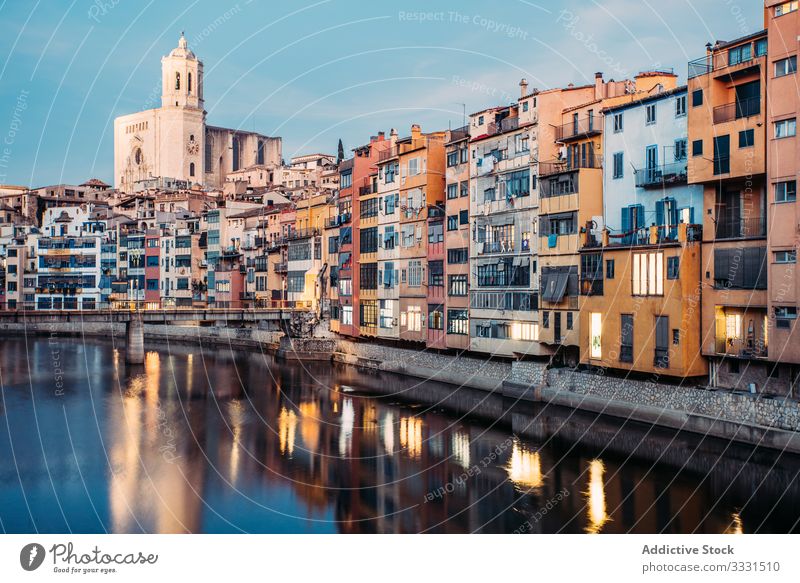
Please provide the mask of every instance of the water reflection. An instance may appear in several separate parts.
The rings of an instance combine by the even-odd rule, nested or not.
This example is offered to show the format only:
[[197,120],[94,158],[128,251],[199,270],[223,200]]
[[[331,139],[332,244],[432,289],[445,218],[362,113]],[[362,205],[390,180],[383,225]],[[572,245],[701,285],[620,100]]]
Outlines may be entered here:
[[521,410],[504,426],[365,395],[380,391],[402,392],[420,403],[448,398],[450,407],[471,410],[481,393],[453,392],[452,387],[328,366],[280,364],[259,354],[233,354],[190,347],[148,352],[143,366],[128,367],[118,351],[102,343],[77,345],[72,338],[61,343],[65,394],[55,394],[49,346],[43,341],[0,340],[5,427],[0,429],[0,460],[17,459],[19,470],[5,462],[0,473],[0,523],[9,532],[388,532],[704,532],[708,533],[783,532],[795,529],[800,514],[797,458],[712,444],[699,438],[627,426],[622,430],[613,422],[551,408]]

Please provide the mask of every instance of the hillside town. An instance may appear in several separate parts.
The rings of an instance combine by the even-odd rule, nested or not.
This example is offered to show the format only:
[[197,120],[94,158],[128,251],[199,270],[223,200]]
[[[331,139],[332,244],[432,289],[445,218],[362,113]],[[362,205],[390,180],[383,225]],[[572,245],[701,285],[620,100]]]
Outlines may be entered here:
[[676,69],[645,70],[628,79],[608,79],[598,71],[592,83],[538,89],[523,79],[508,79],[508,86],[519,86],[517,99],[469,114],[467,124],[459,128],[385,127],[348,152],[311,153],[284,160],[280,137],[207,125],[203,94],[203,64],[184,39],[162,61],[162,106],[115,119],[113,185],[87,176],[83,184],[0,186],[0,308],[5,311],[179,310],[183,308],[308,310],[333,333],[345,338],[383,341],[408,347],[619,371],[797,398],[800,352],[795,331],[800,298],[796,265],[800,218],[796,194],[799,167],[796,121],[799,110],[796,41],[800,28],[797,2],[766,2],[764,30],[739,38],[689,48],[700,56]]

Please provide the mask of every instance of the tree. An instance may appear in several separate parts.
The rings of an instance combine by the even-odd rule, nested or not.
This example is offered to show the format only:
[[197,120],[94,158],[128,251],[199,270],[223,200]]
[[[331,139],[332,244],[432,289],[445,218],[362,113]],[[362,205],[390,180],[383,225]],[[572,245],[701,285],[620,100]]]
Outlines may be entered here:
[[343,144],[341,138],[340,138],[338,142],[337,164],[341,163],[344,159],[344,149]]

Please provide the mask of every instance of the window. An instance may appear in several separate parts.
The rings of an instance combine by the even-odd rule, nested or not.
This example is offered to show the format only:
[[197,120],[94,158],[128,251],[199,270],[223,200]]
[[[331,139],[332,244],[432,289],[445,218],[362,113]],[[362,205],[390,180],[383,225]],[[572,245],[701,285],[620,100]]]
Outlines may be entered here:
[[778,251],[774,253],[775,263],[796,263],[796,251]]
[[444,330],[444,310],[442,304],[434,305],[432,304],[428,306],[428,328],[432,330]]
[[345,279],[339,279],[339,296],[352,296],[352,280],[349,278]]
[[360,263],[360,288],[364,290],[377,290],[377,263]]
[[656,124],[656,104],[650,104],[646,106],[646,125]]
[[527,101],[522,102],[523,112],[527,112],[529,108],[529,102]]
[[667,279],[679,279],[679,257],[667,257]]
[[527,169],[509,173],[503,176],[505,183],[505,196],[506,200],[516,197],[528,196],[530,191],[530,171]]
[[621,314],[620,319],[620,350],[619,361],[622,362],[633,363],[634,316],[631,314]]
[[441,222],[433,222],[428,225],[428,242],[432,244],[439,243],[443,242],[444,238],[443,233],[443,226]]
[[614,279],[615,271],[615,260],[611,259],[606,260],[606,279]]
[[760,247],[742,247],[723,249],[714,249],[714,287],[718,289],[767,289],[767,263],[766,246]]
[[394,327],[395,323],[393,315],[393,311],[391,307],[386,307],[392,305],[386,300],[380,300],[380,319],[379,323],[381,328],[386,328],[390,329]]
[[478,125],[483,125],[484,123],[484,116],[482,115],[478,117]]
[[436,261],[430,261],[428,265],[428,285],[431,287],[444,287],[444,265],[443,261],[440,260]]
[[699,140],[694,140],[692,143],[692,156],[694,157],[703,156],[703,140],[701,139]]
[[542,324],[543,328],[548,329],[549,327],[550,316],[550,312],[549,311],[545,311],[543,312],[542,313]]
[[458,197],[458,184],[453,183],[455,184],[448,184],[447,187],[447,199],[450,200],[454,199]]
[[454,150],[447,153],[447,166],[450,167],[456,166],[459,162],[458,150]]
[[377,302],[373,300],[359,302],[360,325],[367,327],[377,327],[378,323],[378,311]]
[[422,284],[423,271],[422,264],[420,260],[410,260],[408,268],[408,285],[411,287],[420,287]]
[[566,317],[566,326],[567,330],[573,330],[573,313],[571,312],[567,312]]
[[674,157],[675,161],[681,161],[686,160],[687,156],[687,141],[684,137],[684,139],[679,139],[674,141]]
[[462,248],[448,249],[447,262],[449,264],[467,264],[469,256],[468,252],[468,248]]
[[775,61],[774,66],[774,77],[780,77],[785,76],[796,72],[797,68],[797,56],[792,56],[787,58]]
[[590,329],[589,333],[590,339],[590,357],[596,359],[602,358],[602,347],[601,343],[602,339],[602,315],[597,312],[590,312],[589,317]]
[[466,297],[468,292],[468,283],[466,274],[457,274],[448,276],[448,295],[456,297]]
[[777,182],[775,185],[775,202],[792,202],[796,201],[796,180],[787,181]]
[[189,166],[189,175],[192,177],[196,176],[195,175],[195,163],[193,162],[191,162]]
[[676,98],[675,105],[675,113],[676,117],[680,117],[686,115],[686,95],[681,95]]
[[469,185],[468,181],[464,181],[460,183],[460,196],[463,197],[467,197],[469,194]]
[[384,214],[389,215],[393,214],[397,205],[399,201],[399,194],[395,194],[384,197]]
[[633,262],[632,295],[663,295],[663,252],[649,252],[647,253],[635,253],[632,257]]
[[292,271],[287,273],[287,291],[290,293],[303,293],[305,290],[305,271]]
[[753,128],[748,130],[740,131],[739,134],[739,148],[745,148],[754,146],[754,132]]
[[157,256],[147,256],[146,259],[146,267],[158,267],[159,265],[159,257]]
[[538,324],[533,323],[513,322],[511,326],[511,337],[513,340],[534,341],[538,341]]
[[692,92],[692,106],[695,107],[701,106],[703,103],[703,93],[702,89],[697,89]]
[[613,179],[619,179],[623,177],[623,152],[617,152],[613,154]]
[[465,210],[461,210],[459,213],[459,221],[461,225],[468,225],[469,223],[469,216],[468,211],[466,208]]
[[[352,186],[352,171],[349,170],[344,172],[340,175],[340,188],[348,188]],[[351,316],[352,314],[352,307],[351,309]]]
[[623,113],[615,113],[613,116],[613,129],[614,133],[618,133],[623,131]]
[[342,306],[341,319],[341,325],[353,325],[353,306]]
[[782,4],[775,6],[775,16],[777,17],[796,11],[798,8],[798,0],[793,0],[791,1],[782,3]]
[[458,225],[459,219],[458,215],[451,215],[447,217],[447,231],[453,231],[458,229]]
[[797,316],[797,307],[775,307],[776,328],[790,328],[792,321],[796,320]]
[[419,158],[413,158],[408,161],[407,170],[407,176],[413,176],[418,175],[420,172]]
[[[407,331],[417,332],[421,331],[422,325],[422,317],[421,308],[418,306],[409,306],[407,313]],[[402,314],[401,317],[402,320]]]
[[468,312],[466,309],[449,309],[447,312],[447,334],[465,335],[469,335]]
[[734,65],[749,61],[752,57],[752,45],[749,43],[729,49],[728,54],[728,65]]
[[796,134],[796,119],[792,118],[775,122],[775,138],[778,139],[795,136]]
[[360,201],[360,219],[376,217],[378,214],[378,206],[379,198],[371,198],[373,199],[364,200]]
[[755,42],[755,56],[758,57],[763,56],[767,54],[768,45],[767,43],[767,39],[760,39]]

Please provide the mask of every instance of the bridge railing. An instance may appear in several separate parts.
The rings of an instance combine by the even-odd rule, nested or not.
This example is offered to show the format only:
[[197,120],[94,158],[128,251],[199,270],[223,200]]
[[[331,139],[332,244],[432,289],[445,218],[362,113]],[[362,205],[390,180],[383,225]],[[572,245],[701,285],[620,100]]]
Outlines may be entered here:
[[152,313],[167,313],[201,311],[217,313],[266,310],[292,310],[305,311],[314,309],[313,302],[307,301],[273,300],[271,298],[230,302],[236,305],[220,306],[209,305],[178,306],[164,305],[137,300],[106,302],[97,302],[93,309],[82,309],[79,304],[76,308],[38,308],[35,302],[18,302],[9,306],[9,302],[0,302],[0,315],[5,314],[24,312],[53,313],[68,313],[72,314],[108,312],[119,313],[131,312]]

